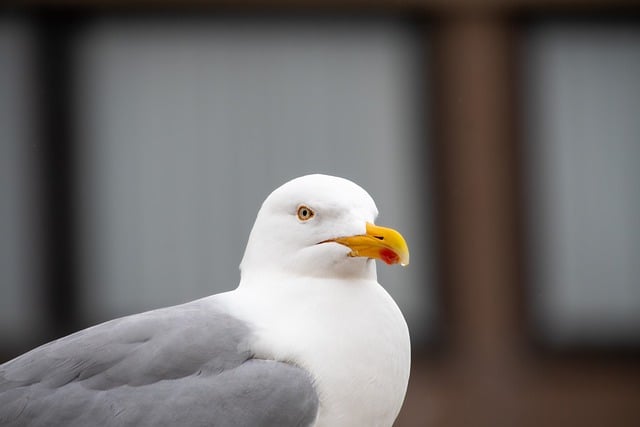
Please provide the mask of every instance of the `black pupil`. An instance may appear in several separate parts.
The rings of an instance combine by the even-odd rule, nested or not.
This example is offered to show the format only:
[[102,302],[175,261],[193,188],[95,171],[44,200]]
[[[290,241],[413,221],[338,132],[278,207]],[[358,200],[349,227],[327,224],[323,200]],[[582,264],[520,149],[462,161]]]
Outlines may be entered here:
[[302,212],[302,216],[305,217],[308,215],[308,211],[305,209],[303,209]]

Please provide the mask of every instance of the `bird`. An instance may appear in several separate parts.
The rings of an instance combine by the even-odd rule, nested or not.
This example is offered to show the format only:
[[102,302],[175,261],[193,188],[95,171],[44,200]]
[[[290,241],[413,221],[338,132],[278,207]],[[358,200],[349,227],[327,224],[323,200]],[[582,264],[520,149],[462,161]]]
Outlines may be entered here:
[[406,393],[410,372],[410,340],[407,324],[398,306],[377,280],[375,260],[402,265],[409,264],[409,248],[399,231],[374,224],[379,211],[369,193],[352,181],[334,176],[314,174],[296,178],[275,189],[260,207],[240,264],[240,282],[236,289],[186,303],[111,320],[48,343],[0,365],[0,425],[5,426],[302,426],[391,426],[398,415]]

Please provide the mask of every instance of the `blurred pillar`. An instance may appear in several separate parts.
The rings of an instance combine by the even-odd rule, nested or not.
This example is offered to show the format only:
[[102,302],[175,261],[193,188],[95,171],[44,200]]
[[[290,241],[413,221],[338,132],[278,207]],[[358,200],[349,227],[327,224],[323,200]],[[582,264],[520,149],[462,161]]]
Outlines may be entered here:
[[[507,21],[493,15],[462,14],[442,20],[435,30],[435,55],[437,148],[440,172],[440,221],[443,250],[443,275],[445,302],[445,326],[448,336],[446,363],[451,378],[450,387],[456,398],[445,399],[450,405],[446,419],[457,420],[459,425],[484,425],[482,421],[515,424],[515,410],[509,410],[517,350],[520,341],[521,321],[518,311],[519,304],[517,239],[516,184],[513,96],[513,33]],[[501,415],[485,413],[500,408]]]

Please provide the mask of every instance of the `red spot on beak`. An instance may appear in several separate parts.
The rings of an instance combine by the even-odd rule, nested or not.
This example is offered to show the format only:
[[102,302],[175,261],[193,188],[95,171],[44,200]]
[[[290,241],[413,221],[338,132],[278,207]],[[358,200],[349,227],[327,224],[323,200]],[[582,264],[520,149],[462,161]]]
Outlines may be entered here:
[[399,262],[399,257],[396,253],[391,250],[387,248],[384,248],[380,250],[380,256],[383,261],[388,265],[395,264]]

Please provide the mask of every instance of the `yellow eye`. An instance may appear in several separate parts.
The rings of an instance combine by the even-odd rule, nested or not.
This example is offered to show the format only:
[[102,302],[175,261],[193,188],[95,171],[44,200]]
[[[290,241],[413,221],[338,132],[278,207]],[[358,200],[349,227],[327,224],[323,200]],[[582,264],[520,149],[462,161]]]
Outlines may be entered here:
[[314,214],[313,210],[306,206],[302,205],[298,207],[297,213],[298,219],[301,221],[307,221],[312,218],[316,214]]

